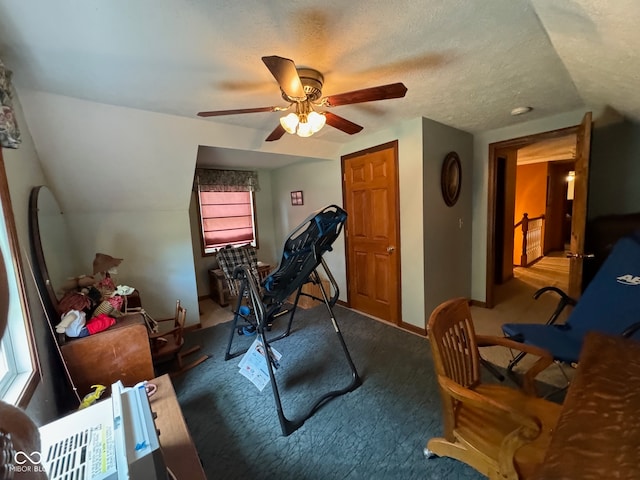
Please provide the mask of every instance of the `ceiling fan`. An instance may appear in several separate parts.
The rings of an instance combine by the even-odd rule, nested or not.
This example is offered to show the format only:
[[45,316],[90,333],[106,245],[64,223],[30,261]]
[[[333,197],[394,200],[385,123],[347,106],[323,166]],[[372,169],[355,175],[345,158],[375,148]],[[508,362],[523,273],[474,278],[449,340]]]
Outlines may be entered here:
[[363,127],[326,110],[318,112],[317,107],[324,109],[344,105],[404,97],[408,88],[402,83],[396,83],[363,89],[330,96],[322,96],[324,77],[319,71],[309,68],[297,67],[292,60],[277,56],[266,56],[261,58],[279,84],[283,99],[290,104],[284,107],[276,106],[200,112],[196,115],[203,117],[208,117],[249,113],[291,111],[280,119],[280,123],[265,140],[274,141],[280,139],[286,132],[304,137],[311,136],[322,128],[325,123],[350,135],[360,132]]

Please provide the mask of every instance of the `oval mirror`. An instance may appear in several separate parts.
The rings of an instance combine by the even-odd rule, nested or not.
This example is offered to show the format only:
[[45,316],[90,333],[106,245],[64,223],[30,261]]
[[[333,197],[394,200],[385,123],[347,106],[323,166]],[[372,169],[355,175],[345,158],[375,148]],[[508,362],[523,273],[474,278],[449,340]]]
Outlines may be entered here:
[[74,246],[73,239],[65,217],[53,193],[45,186],[38,186],[33,188],[30,198],[29,212],[30,216],[29,220],[31,244],[35,260],[34,271],[39,290],[48,309],[50,314],[55,316],[51,317],[51,321],[57,321],[57,313],[58,300],[62,295],[61,287],[68,279],[78,275],[78,261],[75,254],[78,250]]

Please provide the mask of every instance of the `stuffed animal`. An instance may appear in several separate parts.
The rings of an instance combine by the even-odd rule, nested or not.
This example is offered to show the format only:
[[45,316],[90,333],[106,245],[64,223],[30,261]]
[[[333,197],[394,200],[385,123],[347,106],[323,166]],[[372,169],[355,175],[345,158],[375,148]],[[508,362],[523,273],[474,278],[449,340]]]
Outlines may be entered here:
[[124,314],[114,306],[113,303],[108,300],[104,300],[96,308],[93,313],[92,317],[95,317],[101,314],[105,314],[111,317],[115,317],[116,318],[120,317]]
[[58,313],[63,315],[72,310],[77,310],[81,311],[89,308],[92,306],[92,302],[91,298],[87,295],[81,292],[77,291],[70,291],[65,293],[58,303]]
[[63,293],[71,291],[77,291],[94,285],[97,283],[98,279],[93,276],[82,275],[75,277],[69,278],[60,288]]
[[80,331],[86,322],[86,315],[84,311],[72,310],[61,316],[61,322],[55,327],[57,333],[66,333],[70,337],[78,337]]

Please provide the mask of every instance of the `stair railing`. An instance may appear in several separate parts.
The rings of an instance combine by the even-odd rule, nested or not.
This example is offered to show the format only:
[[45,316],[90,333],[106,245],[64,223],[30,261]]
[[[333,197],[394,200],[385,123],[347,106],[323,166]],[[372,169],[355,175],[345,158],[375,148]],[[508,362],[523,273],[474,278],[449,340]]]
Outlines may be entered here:
[[542,235],[545,217],[544,215],[532,218],[528,218],[528,213],[524,213],[522,219],[514,225],[514,230],[521,226],[522,236],[522,243],[520,264],[516,266],[527,267],[543,256],[543,239]]

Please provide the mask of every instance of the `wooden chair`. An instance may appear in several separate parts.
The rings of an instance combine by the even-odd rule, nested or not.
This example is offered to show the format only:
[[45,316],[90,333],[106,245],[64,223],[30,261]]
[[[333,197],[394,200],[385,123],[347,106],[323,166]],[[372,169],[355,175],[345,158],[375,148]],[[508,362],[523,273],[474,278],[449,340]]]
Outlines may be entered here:
[[175,317],[156,321],[160,323],[173,321],[173,328],[168,331],[150,334],[151,348],[152,358],[155,366],[156,365],[173,360],[177,361],[177,369],[170,372],[170,375],[176,375],[196,366],[205,361],[209,356],[203,355],[194,361],[186,365],[183,358],[201,349],[199,345],[194,346],[186,350],[183,350],[184,342],[184,327],[187,310],[180,305],[180,300],[177,300],[176,305]]
[[216,255],[220,268],[224,274],[228,285],[229,295],[236,300],[240,293],[240,280],[236,279],[234,275],[235,269],[239,266],[248,265],[253,276],[257,284],[260,285],[260,277],[258,267],[257,253],[256,248],[248,245],[237,247],[227,246],[218,251]]
[[[502,337],[476,336],[473,325],[468,301],[462,297],[443,303],[434,310],[429,319],[427,330],[431,346],[443,405],[444,437],[429,439],[424,454],[429,458],[436,456],[445,456],[457,459],[471,466],[491,479],[518,479],[529,478],[543,459],[550,440],[550,431],[555,428],[562,406],[529,394],[535,393],[534,377],[553,361],[551,357],[545,350],[529,347]],[[498,384],[481,383],[479,346],[499,345],[520,350],[526,348],[527,352],[540,357],[524,376],[524,392],[518,389]]]

